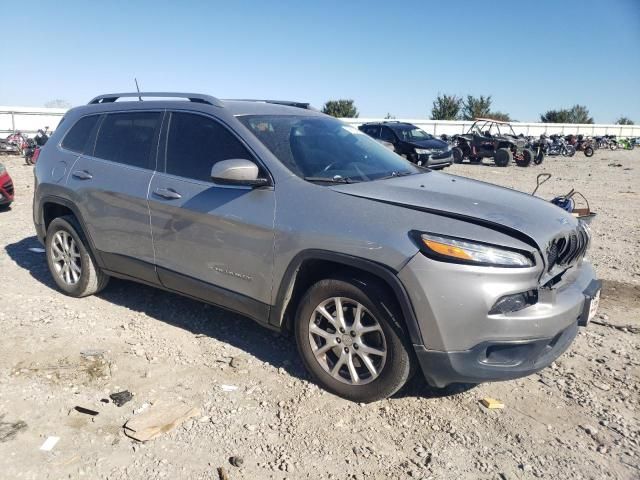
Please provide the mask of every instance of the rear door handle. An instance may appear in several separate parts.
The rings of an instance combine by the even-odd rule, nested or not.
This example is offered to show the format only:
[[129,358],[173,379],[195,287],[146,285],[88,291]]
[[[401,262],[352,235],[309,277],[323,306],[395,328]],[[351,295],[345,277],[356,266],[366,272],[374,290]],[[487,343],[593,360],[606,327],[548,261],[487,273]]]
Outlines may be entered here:
[[179,199],[181,198],[181,194],[170,188],[159,188],[154,191],[154,194],[163,198],[171,200]]
[[88,171],[84,170],[77,170],[79,171],[74,171],[72,174],[73,177],[78,179],[81,180],[88,180],[93,178],[93,177]]

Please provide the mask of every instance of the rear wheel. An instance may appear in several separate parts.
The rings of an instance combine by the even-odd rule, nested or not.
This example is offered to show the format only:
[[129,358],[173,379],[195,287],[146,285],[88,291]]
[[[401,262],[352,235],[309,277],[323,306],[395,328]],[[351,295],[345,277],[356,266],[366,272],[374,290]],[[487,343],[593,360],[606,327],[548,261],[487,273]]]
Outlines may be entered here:
[[97,293],[107,285],[109,277],[99,269],[88,250],[86,240],[76,219],[72,216],[62,216],[54,219],[47,228],[46,243],[46,253],[49,269],[57,286],[66,294],[73,297],[82,297]]
[[609,148],[612,150],[617,150],[618,148],[618,143],[613,141],[609,143]]
[[510,149],[506,148],[500,148],[495,151],[494,157],[494,161],[497,166],[501,167],[505,167],[509,165],[513,159],[513,155]]
[[464,157],[462,149],[459,147],[455,147],[452,149],[453,161],[454,163],[458,164],[462,163]]
[[375,283],[356,281],[345,277],[321,280],[309,289],[298,306],[295,322],[295,330],[297,345],[305,366],[317,382],[328,391],[347,399],[358,402],[370,402],[386,398],[400,389],[410,377],[412,359],[404,330],[400,322],[400,314],[393,299]]
[[567,145],[563,151],[563,153],[562,151],[563,156],[573,157],[575,155],[576,151],[575,147],[572,145]]
[[584,153],[586,157],[592,157],[594,154],[594,150],[591,146],[587,146],[584,150]]

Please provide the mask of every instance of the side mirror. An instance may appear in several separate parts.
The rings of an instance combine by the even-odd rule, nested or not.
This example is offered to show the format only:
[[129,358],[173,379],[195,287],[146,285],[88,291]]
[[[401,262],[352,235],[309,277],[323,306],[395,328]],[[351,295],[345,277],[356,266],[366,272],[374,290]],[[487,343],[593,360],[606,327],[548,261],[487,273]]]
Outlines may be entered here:
[[240,185],[256,187],[268,185],[269,181],[265,178],[258,178],[259,172],[258,166],[254,162],[244,159],[230,159],[228,160],[220,161],[214,164],[211,170],[211,178],[215,183],[233,185]]

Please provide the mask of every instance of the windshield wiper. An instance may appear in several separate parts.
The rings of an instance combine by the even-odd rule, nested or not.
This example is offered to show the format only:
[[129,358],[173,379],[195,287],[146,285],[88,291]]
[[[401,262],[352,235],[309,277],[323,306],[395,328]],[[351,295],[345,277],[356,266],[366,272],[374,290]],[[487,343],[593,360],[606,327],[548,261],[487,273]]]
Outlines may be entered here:
[[336,177],[320,177],[308,176],[303,179],[311,182],[332,183],[344,183],[348,184],[353,183],[357,183],[348,177],[334,176]]
[[407,171],[401,172],[394,171],[390,174],[386,176],[380,177],[376,180],[388,179],[391,178],[400,177],[404,176],[411,175],[418,172],[415,172]]

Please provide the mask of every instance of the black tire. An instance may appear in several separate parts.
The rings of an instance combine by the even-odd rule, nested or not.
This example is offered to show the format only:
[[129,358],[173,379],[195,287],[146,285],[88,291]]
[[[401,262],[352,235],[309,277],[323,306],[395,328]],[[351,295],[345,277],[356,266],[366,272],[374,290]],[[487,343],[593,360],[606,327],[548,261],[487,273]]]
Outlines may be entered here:
[[[374,281],[354,279],[346,276],[321,280],[312,286],[306,293],[298,305],[295,320],[295,336],[300,355],[307,369],[318,384],[327,390],[341,397],[356,402],[372,402],[389,397],[402,388],[410,377],[412,372],[413,359],[407,335],[403,327],[400,312],[394,299]],[[331,375],[314,355],[309,335],[311,319],[316,315],[316,307],[338,296],[346,304],[348,299],[361,304],[372,316],[380,327],[379,331],[374,334],[382,337],[386,350],[386,358],[377,376],[363,384],[346,383]],[[334,329],[332,334],[345,339],[335,347],[342,357],[343,348],[349,350],[346,346],[349,336]],[[353,358],[360,360],[359,368],[364,368],[356,346],[358,337],[351,346]],[[354,312],[345,306],[341,309],[345,314],[345,323],[348,323],[348,311]],[[346,365],[338,368],[338,377],[343,369],[351,376]],[[329,355],[335,355],[335,350],[331,350],[323,357],[326,363]],[[322,316],[315,318],[322,321]]]
[[575,147],[572,145],[567,145],[565,151],[563,152],[563,156],[573,157],[575,155],[576,151]]
[[455,147],[452,149],[453,163],[459,164],[462,163],[464,157],[462,149],[459,147]]
[[609,148],[612,150],[617,150],[618,148],[618,143],[613,141],[609,143]]
[[513,159],[513,155],[510,149],[506,148],[500,148],[495,151],[494,157],[494,161],[497,167],[506,167],[510,164]]
[[[47,229],[45,247],[48,267],[57,286],[64,294],[74,297],[82,297],[94,294],[105,288],[109,280],[109,276],[103,273],[96,263],[87,246],[88,244],[80,226],[75,217],[69,215],[53,219]],[[54,240],[59,232],[63,235],[69,234],[75,243],[75,254],[79,261],[80,272],[79,277],[73,284],[67,283],[63,278],[63,274],[59,273],[54,263]]]
[[472,164],[478,164],[482,162],[482,157],[474,156],[472,157],[469,158],[469,159]]
[[540,151],[536,154],[534,158],[534,162],[536,165],[540,165],[544,160],[544,153],[541,148]]
[[594,154],[594,150],[591,146],[587,146],[584,150],[584,153],[586,157],[592,157]]
[[522,159],[517,161],[516,162],[518,166],[523,167],[528,167],[531,163],[533,159],[535,154],[534,154],[533,150],[526,148],[522,150]]

